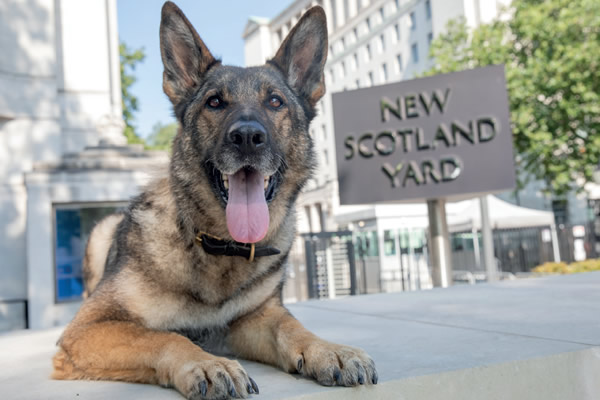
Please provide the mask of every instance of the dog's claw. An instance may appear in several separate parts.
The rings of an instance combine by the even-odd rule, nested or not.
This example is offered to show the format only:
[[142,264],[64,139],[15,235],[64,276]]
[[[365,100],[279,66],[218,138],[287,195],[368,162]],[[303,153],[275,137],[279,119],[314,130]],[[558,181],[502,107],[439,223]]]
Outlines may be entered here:
[[341,383],[341,371],[336,367],[333,373],[333,377],[336,383]]
[[378,373],[375,371],[374,371],[372,379],[372,383],[375,384],[379,383],[378,382]]
[[248,393],[249,394],[253,394],[254,392],[252,387],[250,383],[248,383],[246,388]]
[[364,383],[364,377],[362,373],[359,373],[358,378],[358,383],[361,385],[365,384]]
[[304,359],[300,358],[297,363],[297,371],[300,372],[301,372],[303,365],[303,360]]
[[200,391],[202,396],[205,397],[207,393],[207,383],[206,381],[202,381],[200,384]]
[[259,394],[259,389],[255,381],[250,377],[249,378],[250,381],[255,394]]

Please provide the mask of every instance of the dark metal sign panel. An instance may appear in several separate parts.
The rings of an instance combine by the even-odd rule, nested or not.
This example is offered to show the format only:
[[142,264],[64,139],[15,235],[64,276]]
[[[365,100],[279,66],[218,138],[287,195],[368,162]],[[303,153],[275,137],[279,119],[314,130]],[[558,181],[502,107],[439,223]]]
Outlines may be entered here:
[[515,185],[512,139],[509,117],[507,93],[503,66],[488,67],[333,94],[333,106],[340,199],[341,204],[360,204],[393,201],[413,201],[437,198],[460,198],[512,189]]

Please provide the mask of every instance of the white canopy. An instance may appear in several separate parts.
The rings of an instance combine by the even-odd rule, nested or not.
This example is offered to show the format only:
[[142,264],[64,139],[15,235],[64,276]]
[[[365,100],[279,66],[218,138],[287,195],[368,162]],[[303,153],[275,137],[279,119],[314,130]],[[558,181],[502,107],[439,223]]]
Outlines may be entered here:
[[[361,220],[376,219],[389,222],[385,226],[390,224],[410,228],[427,228],[428,224],[427,209],[426,204],[385,204],[371,205],[341,206],[336,214],[336,221],[341,224],[355,223]],[[538,210],[517,206],[490,195],[488,199],[490,222],[492,229],[500,229],[546,226],[554,225],[554,216],[552,212]],[[450,232],[457,232],[475,229],[481,230],[481,218],[479,198],[453,203],[448,203],[446,207],[447,219]]]
[[[488,196],[489,214],[492,229],[502,229],[547,226],[551,226],[554,222],[554,216],[552,212],[544,211],[522,207],[504,201],[494,196]],[[453,216],[448,212],[448,224],[450,232],[457,232],[475,229],[477,230],[481,229],[481,215],[479,202],[478,198],[456,203],[455,203]]]

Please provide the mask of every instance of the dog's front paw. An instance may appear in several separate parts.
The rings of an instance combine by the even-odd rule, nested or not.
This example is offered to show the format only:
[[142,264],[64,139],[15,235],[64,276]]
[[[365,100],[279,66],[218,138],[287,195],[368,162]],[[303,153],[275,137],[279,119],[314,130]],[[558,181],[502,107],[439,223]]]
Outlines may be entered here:
[[321,341],[314,341],[299,356],[296,363],[296,368],[299,373],[314,378],[321,384],[327,386],[337,385],[344,386],[353,386],[368,383],[376,384],[378,380],[378,376],[374,362],[367,353],[360,349]]
[[237,361],[219,357],[217,358],[198,361],[190,361],[184,364],[176,375],[175,380],[175,387],[185,396],[190,400],[211,399],[244,398],[251,394],[259,393],[258,387],[252,378],[249,377],[244,369]]

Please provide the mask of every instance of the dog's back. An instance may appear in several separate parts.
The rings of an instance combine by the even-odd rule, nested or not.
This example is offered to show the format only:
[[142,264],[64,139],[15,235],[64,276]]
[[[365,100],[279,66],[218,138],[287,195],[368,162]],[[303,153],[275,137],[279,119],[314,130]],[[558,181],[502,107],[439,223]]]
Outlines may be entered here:
[[112,214],[101,220],[93,229],[90,235],[86,246],[83,264],[83,276],[84,286],[83,299],[87,298],[97,286],[103,275],[107,256],[111,246],[115,232],[119,223],[123,220],[124,214]]

